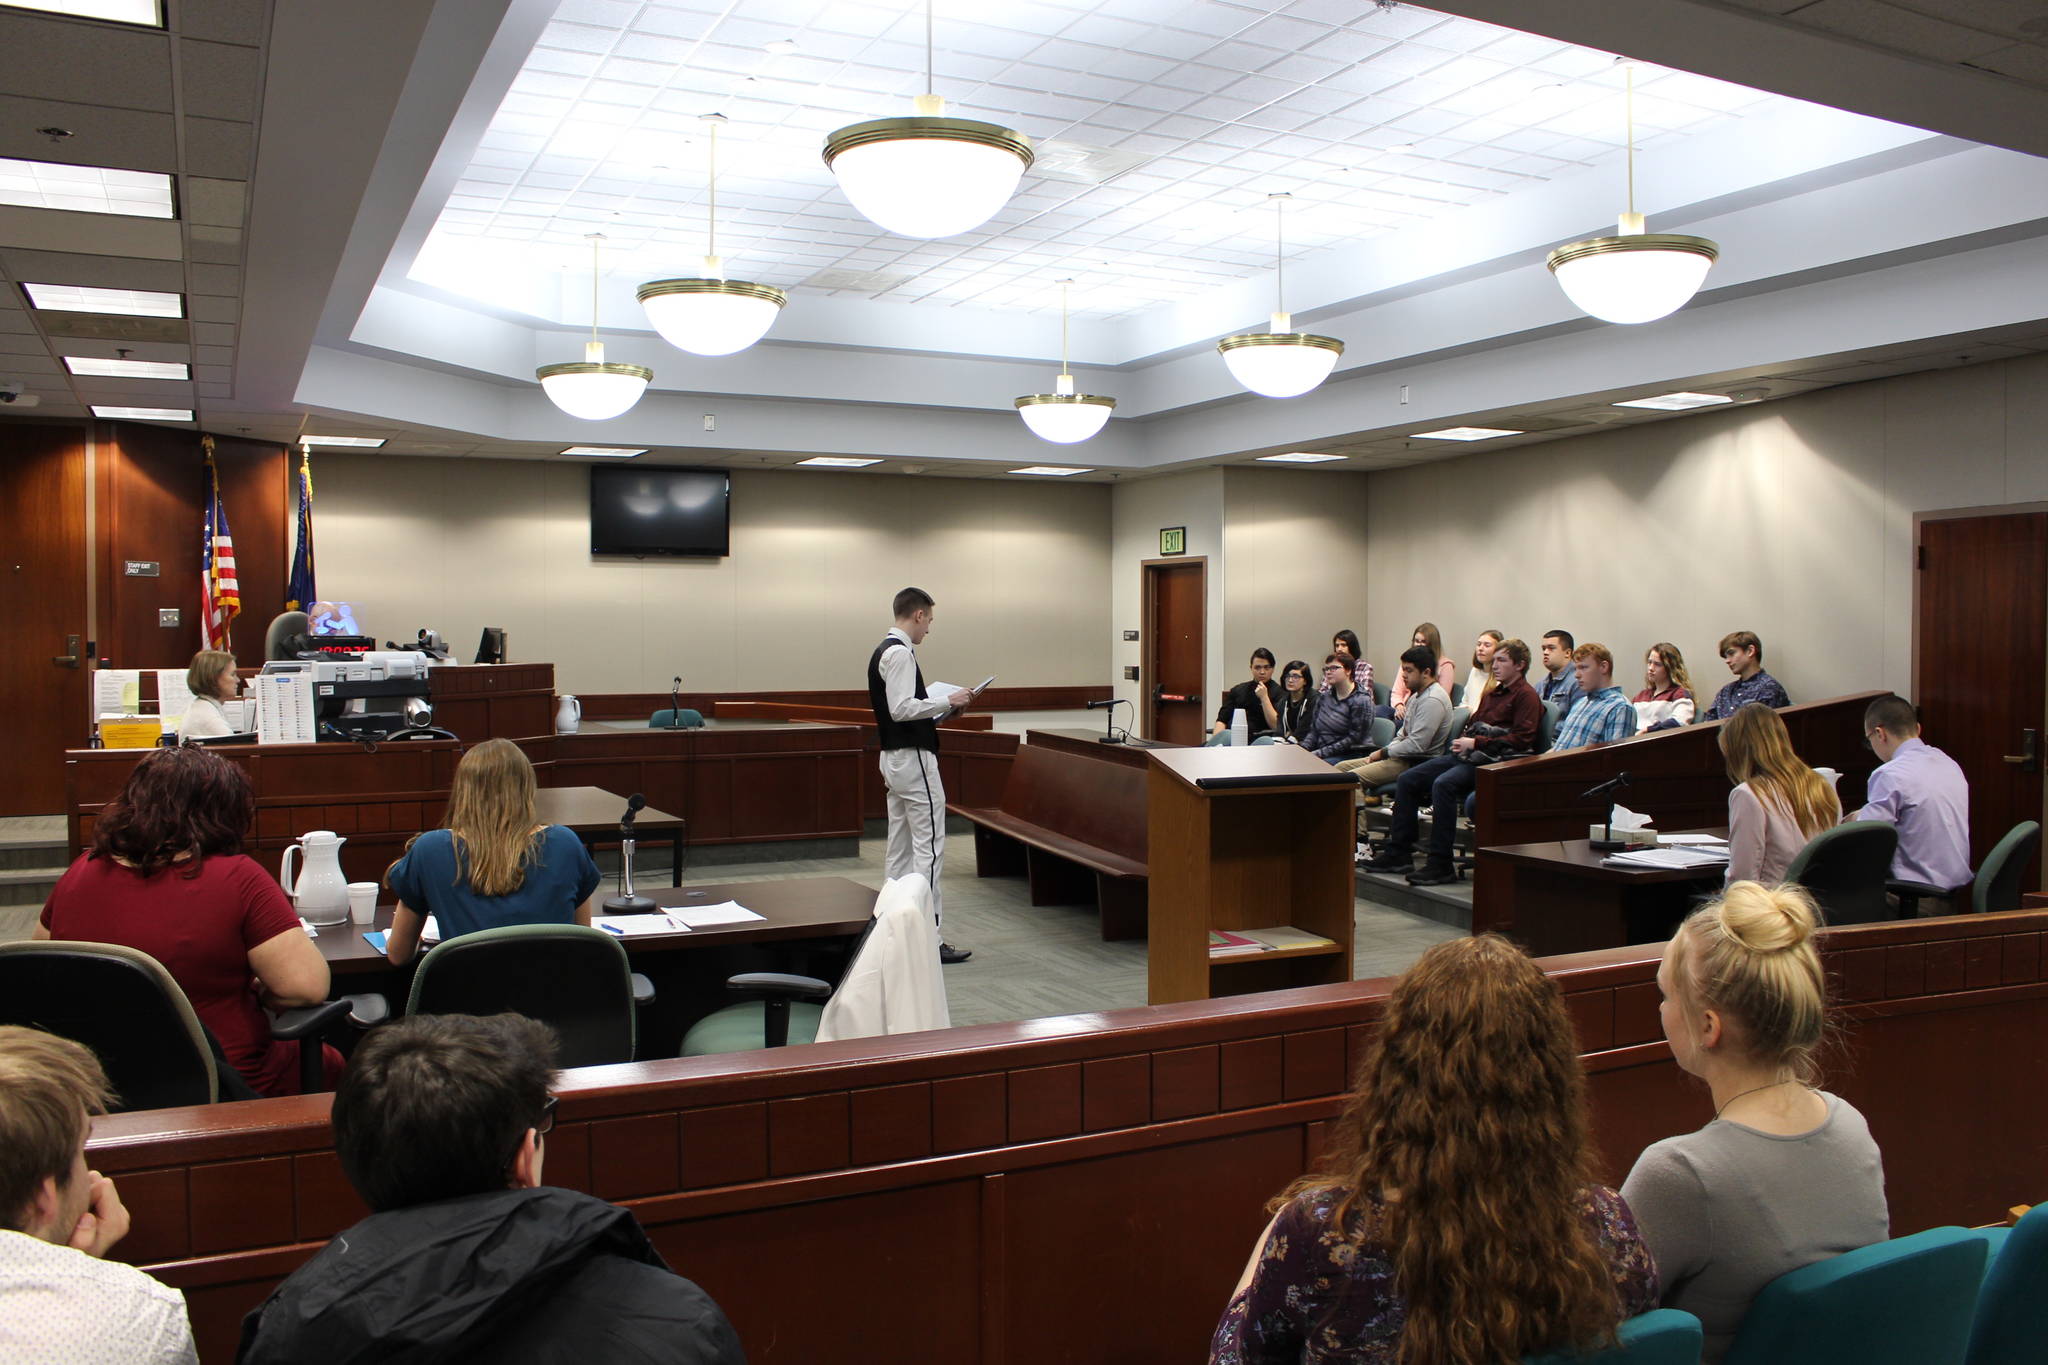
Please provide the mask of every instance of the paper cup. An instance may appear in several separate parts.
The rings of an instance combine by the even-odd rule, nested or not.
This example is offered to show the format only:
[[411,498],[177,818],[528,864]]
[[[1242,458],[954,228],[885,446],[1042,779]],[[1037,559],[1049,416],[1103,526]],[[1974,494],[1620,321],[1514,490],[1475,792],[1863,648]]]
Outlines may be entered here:
[[368,925],[374,921],[379,886],[378,882],[350,882],[347,887],[351,917],[357,925]]

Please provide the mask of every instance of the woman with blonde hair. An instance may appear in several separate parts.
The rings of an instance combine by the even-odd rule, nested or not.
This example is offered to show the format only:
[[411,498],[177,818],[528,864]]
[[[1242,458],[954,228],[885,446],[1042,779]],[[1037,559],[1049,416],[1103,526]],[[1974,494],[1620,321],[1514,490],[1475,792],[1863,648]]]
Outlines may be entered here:
[[180,741],[229,735],[237,732],[237,727],[229,722],[222,703],[237,699],[240,686],[234,655],[224,651],[207,649],[195,653],[188,668],[186,679],[191,701],[179,726]]
[[[1436,681],[1443,686],[1447,698],[1456,680],[1456,666],[1454,661],[1445,656],[1439,628],[1432,622],[1424,622],[1417,626],[1411,634],[1411,647],[1424,647],[1431,651],[1437,662],[1434,669]],[[1389,707],[1381,709],[1380,715],[1399,720],[1405,718],[1405,708],[1411,694],[1404,678],[1397,668],[1395,681],[1391,690]]]
[[535,809],[536,779],[530,761],[512,741],[492,738],[465,752],[454,774],[444,827],[415,836],[385,877],[398,902],[387,941],[387,958],[398,966],[410,961],[418,947],[427,915],[434,916],[443,941],[479,930],[518,924],[589,924],[601,875],[577,836],[565,827],[540,824]]
[[1723,723],[1717,739],[1729,780],[1737,784],[1728,801],[1730,862],[1726,877],[1727,885],[1744,880],[1777,883],[1808,840],[1841,822],[1842,810],[1832,784],[1800,760],[1792,749],[1788,731],[1777,712],[1760,702],[1742,706]]
[[1582,1067],[1562,993],[1518,947],[1493,934],[1435,944],[1396,984],[1321,1167],[1284,1192],[1211,1341],[1213,1365],[1261,1362],[1359,1362],[1363,1365],[1510,1365],[1531,1352],[1611,1343],[1618,1322],[1656,1306],[1657,1270],[1620,1196],[1591,1183],[1592,1152]]
[[1657,1260],[1665,1305],[1698,1315],[1705,1330],[1705,1362],[1718,1362],[1726,1354],[1756,1293],[1782,1273],[1889,1237],[1881,1155],[1861,1114],[1843,1099],[1818,1089],[1817,1053],[1826,1032],[1826,978],[1814,941],[1817,919],[1813,902],[1801,888],[1741,881],[1687,919],[1667,946],[1657,977],[1663,1030],[1679,1067],[1708,1084],[1715,1116],[1702,1130],[1657,1142],[1641,1154],[1621,1191]]
[[1658,642],[1649,647],[1645,659],[1645,687],[1631,699],[1637,713],[1639,733],[1678,728],[1692,723],[1696,709],[1696,698],[1682,655],[1677,646],[1668,642]]
[[1475,649],[1471,664],[1471,670],[1463,686],[1463,691],[1455,704],[1475,713],[1484,697],[1495,685],[1491,667],[1493,656],[1506,637],[1501,630],[1488,629],[1479,633],[1475,640]]

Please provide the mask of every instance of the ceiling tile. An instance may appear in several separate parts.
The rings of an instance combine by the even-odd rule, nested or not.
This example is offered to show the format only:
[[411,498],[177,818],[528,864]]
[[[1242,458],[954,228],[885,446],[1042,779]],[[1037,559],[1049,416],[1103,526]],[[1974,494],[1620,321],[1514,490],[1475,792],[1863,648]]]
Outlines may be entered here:
[[253,121],[257,112],[260,54],[253,48],[217,43],[185,40],[179,43],[179,88],[184,110],[192,116],[240,121]]
[[100,24],[87,24],[27,15],[19,11],[0,11],[0,89],[19,97],[165,112],[173,109],[169,54],[170,39],[164,34]]

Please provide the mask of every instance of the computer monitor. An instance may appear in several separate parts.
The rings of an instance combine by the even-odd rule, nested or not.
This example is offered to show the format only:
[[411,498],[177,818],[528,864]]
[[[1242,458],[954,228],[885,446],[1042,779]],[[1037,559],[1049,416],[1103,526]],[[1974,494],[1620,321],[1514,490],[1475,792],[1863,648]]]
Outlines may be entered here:
[[308,634],[314,636],[344,635],[357,636],[362,634],[353,615],[352,604],[336,601],[318,601],[308,608]]
[[505,662],[506,650],[506,632],[504,628],[484,627],[475,659],[475,664],[501,664]]

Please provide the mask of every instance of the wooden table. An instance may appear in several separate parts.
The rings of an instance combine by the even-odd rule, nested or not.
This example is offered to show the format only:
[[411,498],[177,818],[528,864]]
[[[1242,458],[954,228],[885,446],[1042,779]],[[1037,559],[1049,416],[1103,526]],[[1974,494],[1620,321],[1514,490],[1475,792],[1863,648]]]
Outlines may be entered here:
[[[578,835],[589,850],[599,844],[620,843],[617,831],[626,803],[626,798],[598,786],[540,788],[536,793],[536,812],[541,823],[562,825]],[[647,806],[635,815],[635,829],[668,834],[672,848],[672,887],[680,887],[686,822],[682,818]]]
[[[1587,838],[1479,848],[1474,878],[1473,932],[1500,932],[1522,943],[1534,957],[1666,940],[1699,894],[1715,891],[1724,881],[1725,866],[1688,870],[1626,870],[1602,865],[1610,853],[1593,850]],[[1689,831],[1726,838],[1726,828]]]

